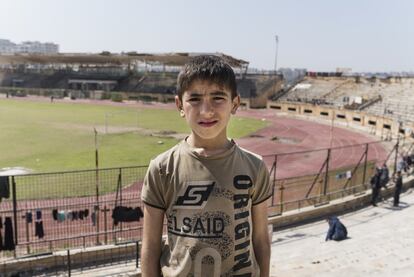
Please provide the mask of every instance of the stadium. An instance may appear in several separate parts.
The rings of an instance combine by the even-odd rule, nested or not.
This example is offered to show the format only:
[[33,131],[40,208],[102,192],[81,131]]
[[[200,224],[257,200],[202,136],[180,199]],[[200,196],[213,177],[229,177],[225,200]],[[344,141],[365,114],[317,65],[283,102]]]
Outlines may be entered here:
[[[31,275],[74,274],[92,269],[125,267],[139,270],[139,252],[142,233],[142,206],[140,198],[141,187],[149,161],[156,155],[174,145],[189,131],[176,112],[174,100],[178,72],[187,61],[200,53],[153,54],[132,52],[116,54],[105,51],[97,54],[28,54],[0,55],[0,149],[3,154],[0,160],[0,184],[8,189],[0,203],[0,217],[8,220],[8,246],[0,251],[1,271],[7,274],[21,272]],[[211,53],[225,59],[237,74],[237,84],[242,104],[230,127],[230,134],[240,146],[263,156],[271,176],[273,195],[268,203],[268,217],[274,231],[286,230],[333,215],[349,213],[370,205],[371,195],[370,180],[378,166],[387,165],[392,175],[413,155],[414,121],[414,78],[409,76],[376,74],[364,75],[341,70],[334,72],[312,72],[304,70],[249,71],[249,62],[221,53]],[[411,171],[408,164],[404,174],[404,191],[412,187]],[[380,192],[385,199],[392,196],[393,184]],[[136,211],[134,218],[124,218],[121,214],[123,210]]]

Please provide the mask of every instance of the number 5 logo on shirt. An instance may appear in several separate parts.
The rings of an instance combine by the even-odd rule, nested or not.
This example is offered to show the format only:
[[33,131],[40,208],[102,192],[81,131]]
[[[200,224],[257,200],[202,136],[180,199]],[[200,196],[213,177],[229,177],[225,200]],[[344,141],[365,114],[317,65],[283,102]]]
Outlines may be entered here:
[[189,182],[180,190],[179,195],[175,204],[173,208],[190,209],[200,209],[204,208],[205,204],[206,204],[207,200],[211,193],[215,184],[215,181],[192,181],[194,182]]

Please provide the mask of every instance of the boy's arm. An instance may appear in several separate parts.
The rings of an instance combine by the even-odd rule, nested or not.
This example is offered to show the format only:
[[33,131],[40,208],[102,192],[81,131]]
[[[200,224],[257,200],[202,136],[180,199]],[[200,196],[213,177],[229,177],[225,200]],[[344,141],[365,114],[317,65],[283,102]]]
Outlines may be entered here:
[[164,211],[160,209],[152,207],[148,205],[144,205],[144,216],[143,235],[141,257],[141,273],[143,277],[157,277],[161,276],[160,269],[160,263],[162,236],[164,216]]
[[252,206],[253,239],[253,246],[255,255],[260,268],[260,277],[269,277],[270,257],[271,253],[268,229],[267,205],[267,201],[262,201],[264,202]]

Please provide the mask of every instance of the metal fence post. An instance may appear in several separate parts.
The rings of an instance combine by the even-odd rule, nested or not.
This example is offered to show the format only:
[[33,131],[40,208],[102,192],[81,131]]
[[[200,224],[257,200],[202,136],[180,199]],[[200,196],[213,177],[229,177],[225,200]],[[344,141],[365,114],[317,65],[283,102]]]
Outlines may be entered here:
[[136,268],[139,268],[139,262],[140,256],[139,241],[136,241]]
[[68,265],[67,263],[68,271],[68,276],[70,277],[71,275],[71,260],[70,255],[70,251],[68,248],[67,253],[67,261]]
[[367,165],[368,152],[369,144],[367,143],[365,147],[365,153],[364,166],[363,177],[362,184],[365,188],[366,175]]
[[281,211],[280,209],[280,214],[283,214],[284,206],[284,188],[283,183],[282,181],[280,188],[280,205]]
[[327,153],[326,168],[324,184],[323,191],[323,195],[326,196],[327,192],[327,188],[329,184],[329,164],[331,153],[331,148],[329,148]]
[[[119,192],[120,200],[119,205],[122,206],[123,199],[122,198],[122,168],[119,168],[118,183]],[[121,220],[120,225],[120,233],[122,237],[123,227],[123,223]]]
[[273,173],[273,178],[272,195],[272,208],[274,205],[274,198],[275,194],[274,194],[276,183],[276,176],[277,160],[277,155],[275,155],[274,160],[273,167],[272,165]]
[[14,225],[14,229],[15,245],[19,244],[18,243],[18,233],[17,214],[17,200],[16,187],[15,176],[12,176],[12,189],[13,205],[13,209]]
[[395,152],[394,167],[394,174],[396,174],[397,170],[397,163],[399,148],[399,132],[397,135],[397,142],[395,146]]
[[119,168],[118,184],[120,189],[119,190],[120,202],[120,206],[122,206],[123,197],[122,196],[122,168]]
[[104,240],[106,245],[108,242],[108,237],[107,239],[108,234],[106,233],[108,233],[107,222],[107,212],[110,211],[105,204],[104,208],[103,213],[104,211]]
[[96,199],[96,203],[94,209],[96,216],[96,244],[98,245],[100,244],[99,240],[100,224],[100,218],[99,189],[100,184],[99,175],[99,166],[98,145],[98,134],[95,128],[94,127],[95,137],[95,181]]

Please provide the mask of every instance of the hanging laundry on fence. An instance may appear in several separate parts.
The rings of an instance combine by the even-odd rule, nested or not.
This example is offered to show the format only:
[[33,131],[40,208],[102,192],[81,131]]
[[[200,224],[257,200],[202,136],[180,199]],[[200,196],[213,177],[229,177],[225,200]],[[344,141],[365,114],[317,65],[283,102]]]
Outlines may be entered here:
[[26,217],[26,222],[28,223],[32,223],[33,219],[32,216],[32,212],[28,211],[30,212],[26,212],[25,219]]
[[132,208],[130,207],[118,206],[113,209],[112,217],[114,221],[115,226],[116,225],[120,222],[129,222],[138,221],[143,217],[143,213],[140,207]]
[[13,250],[15,249],[15,245],[13,233],[13,225],[11,217],[6,217],[5,220],[4,224],[5,230],[5,236],[3,249],[6,250]]
[[35,222],[35,236],[36,236],[41,239],[42,237],[43,239],[44,235],[43,222],[41,221],[37,221],[39,222]]
[[4,198],[8,199],[10,196],[9,179],[9,177],[7,176],[0,176],[0,203],[3,197]]
[[2,231],[3,233],[2,229],[3,229],[2,217],[0,217],[0,251],[4,250],[3,246]]

